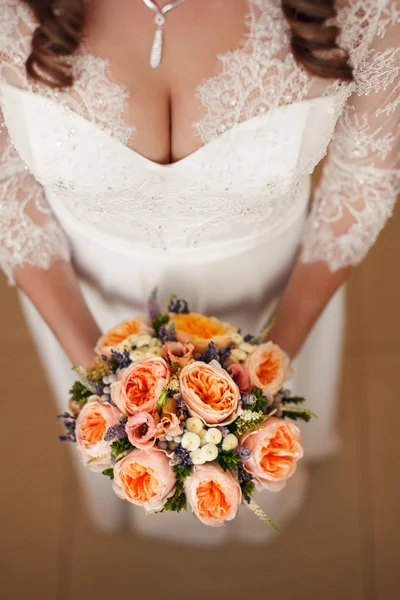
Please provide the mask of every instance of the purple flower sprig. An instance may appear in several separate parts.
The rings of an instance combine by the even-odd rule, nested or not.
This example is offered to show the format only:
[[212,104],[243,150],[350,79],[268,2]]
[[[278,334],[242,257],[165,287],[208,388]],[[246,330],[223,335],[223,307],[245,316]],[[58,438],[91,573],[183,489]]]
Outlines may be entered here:
[[63,442],[65,441],[76,442],[76,417],[67,412],[62,413],[64,414],[58,415],[57,419],[63,421],[63,425],[66,431],[66,435],[60,435],[59,440]]
[[113,442],[127,437],[125,427],[126,426],[122,423],[109,427],[104,435],[104,441],[109,442]]
[[148,299],[147,304],[147,309],[149,317],[150,321],[152,322],[162,313],[158,298],[158,289],[156,288],[155,287]]
[[190,312],[189,306],[187,301],[183,299],[177,298],[176,296],[172,296],[169,303],[168,308],[168,312],[176,314],[189,314]]
[[119,370],[128,367],[132,362],[127,349],[124,349],[123,353],[116,352],[115,350],[111,350],[111,357],[109,358],[104,355],[102,357],[107,363],[111,370],[115,374]]
[[207,348],[200,357],[199,360],[206,363],[209,363],[213,360],[217,360],[221,365],[224,369],[228,366],[227,363],[230,357],[232,349],[231,347],[225,346],[217,348],[215,344],[212,340],[209,344]]
[[189,451],[182,447],[183,446],[178,446],[174,451],[174,460],[175,466],[180,467],[189,467],[189,468],[193,466],[192,460],[191,460]]
[[248,505],[251,501],[251,496],[255,489],[254,479],[251,474],[246,471],[242,463],[238,463],[237,467],[238,471],[238,477],[243,496],[243,498]]

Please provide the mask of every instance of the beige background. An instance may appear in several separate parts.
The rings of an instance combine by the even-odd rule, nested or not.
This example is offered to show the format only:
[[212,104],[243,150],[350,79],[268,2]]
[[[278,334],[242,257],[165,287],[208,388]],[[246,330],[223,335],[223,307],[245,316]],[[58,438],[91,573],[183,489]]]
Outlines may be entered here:
[[0,448],[1,456],[1,537],[0,596],[6,600],[38,599],[45,600],[98,600],[120,598],[199,600],[256,598],[347,600],[395,600],[400,598],[400,428],[400,263],[400,214],[400,209],[362,266],[355,271],[349,284],[348,307],[349,320],[341,401],[340,429],[343,441],[342,449],[336,457],[314,466],[308,499],[299,516],[267,547],[249,547],[234,545],[213,550],[196,550],[138,541],[130,534],[102,535],[94,531],[82,510],[66,447],[57,441],[56,410],[19,310],[14,291],[1,282],[0,372],[1,392]]

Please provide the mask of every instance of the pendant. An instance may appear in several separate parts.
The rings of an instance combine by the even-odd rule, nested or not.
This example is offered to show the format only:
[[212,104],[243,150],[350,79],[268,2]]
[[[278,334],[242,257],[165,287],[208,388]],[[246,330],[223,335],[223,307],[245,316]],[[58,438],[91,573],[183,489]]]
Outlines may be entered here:
[[152,69],[156,69],[160,65],[162,57],[163,49],[163,28],[165,21],[165,17],[161,14],[157,14],[155,18],[156,29],[153,41],[150,58],[150,65]]

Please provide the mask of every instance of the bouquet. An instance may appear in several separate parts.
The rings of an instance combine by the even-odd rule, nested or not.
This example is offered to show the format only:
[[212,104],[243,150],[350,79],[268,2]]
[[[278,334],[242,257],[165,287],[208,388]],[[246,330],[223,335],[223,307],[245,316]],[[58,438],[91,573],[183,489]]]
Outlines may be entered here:
[[245,504],[266,522],[275,527],[270,519],[251,498],[255,489],[282,490],[303,454],[300,430],[293,421],[300,419],[307,421],[314,415],[302,406],[304,399],[294,396],[284,387],[291,375],[289,359],[277,345],[265,341],[266,329],[258,337],[242,335],[234,325],[190,311],[186,301],[172,296],[167,311],[161,312],[156,291],[149,298],[147,319],[127,319],[99,339],[95,349],[96,355],[90,368],[74,367],[79,377],[70,391],[69,411],[60,416],[67,431],[60,439],[74,442],[84,464],[90,469],[109,477],[115,492],[119,497],[144,508],[147,512],[178,511],[189,508],[205,525],[219,526],[235,518],[240,504]]

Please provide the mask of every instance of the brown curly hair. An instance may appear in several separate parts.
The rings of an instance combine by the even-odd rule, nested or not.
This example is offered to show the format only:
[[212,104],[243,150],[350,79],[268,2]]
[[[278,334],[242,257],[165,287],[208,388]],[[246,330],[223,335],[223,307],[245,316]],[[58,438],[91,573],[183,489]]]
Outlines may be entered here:
[[[39,24],[34,32],[32,40],[32,51],[26,63],[26,68],[29,76],[54,87],[65,88],[74,84],[70,65],[67,59],[78,49],[82,39],[85,23],[85,0],[23,0],[33,11]],[[347,53],[340,49],[337,43],[339,31],[336,25],[329,24],[329,20],[336,16],[335,0],[281,0],[283,10],[292,32],[291,46],[294,57],[308,72],[319,77],[352,80],[352,70]]]

